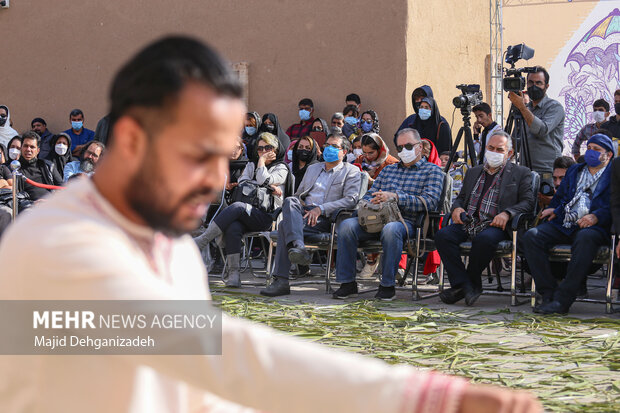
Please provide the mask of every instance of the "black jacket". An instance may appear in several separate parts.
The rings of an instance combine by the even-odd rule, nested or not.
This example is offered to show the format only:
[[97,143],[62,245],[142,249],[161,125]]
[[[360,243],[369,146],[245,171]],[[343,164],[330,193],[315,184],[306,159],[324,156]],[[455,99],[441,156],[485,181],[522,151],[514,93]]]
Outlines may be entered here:
[[[22,157],[20,159],[21,166],[20,170],[26,178],[28,178],[36,182],[51,185],[61,186],[63,183],[63,178],[52,161],[36,158],[29,162]],[[50,193],[50,190],[37,187],[25,182],[24,191],[27,192],[32,200],[37,200]]]
[[[518,213],[525,213],[532,212],[535,200],[532,188],[532,183],[531,172],[528,168],[514,164],[510,162],[506,165],[503,173],[500,190],[499,209],[500,212],[507,212],[511,217]],[[483,165],[479,165],[468,170],[465,175],[462,188],[459,194],[453,203],[452,210],[458,207],[467,210],[468,203],[477,181],[484,170]]]

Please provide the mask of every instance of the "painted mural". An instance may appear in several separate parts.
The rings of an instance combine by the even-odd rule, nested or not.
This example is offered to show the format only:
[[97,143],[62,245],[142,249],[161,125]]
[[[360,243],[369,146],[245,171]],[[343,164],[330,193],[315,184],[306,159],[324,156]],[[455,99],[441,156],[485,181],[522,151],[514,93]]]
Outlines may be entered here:
[[618,6],[618,2],[601,2],[595,7],[590,15],[582,24],[563,50],[557,57],[550,69],[550,74],[553,79],[560,79],[561,90],[554,92],[564,104],[566,113],[564,139],[564,152],[570,155],[570,149],[576,135],[585,124],[593,122],[592,115],[592,105],[595,100],[602,98],[610,102],[611,114],[615,113],[613,109],[613,95],[615,90],[620,88],[620,10],[610,5]]

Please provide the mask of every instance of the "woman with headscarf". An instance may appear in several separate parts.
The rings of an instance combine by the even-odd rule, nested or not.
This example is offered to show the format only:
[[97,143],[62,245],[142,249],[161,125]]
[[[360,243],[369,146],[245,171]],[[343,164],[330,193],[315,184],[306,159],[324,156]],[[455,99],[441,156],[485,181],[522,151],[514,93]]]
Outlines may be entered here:
[[452,139],[451,130],[449,124],[440,114],[436,103],[434,99],[430,97],[424,97],[420,103],[417,116],[413,123],[413,128],[417,130],[422,138],[430,140],[435,146],[439,153],[451,150],[452,146]]
[[[209,243],[218,237],[223,236],[227,258],[228,278],[226,285],[230,287],[240,287],[240,260],[241,244],[243,233],[268,230],[271,226],[273,219],[272,214],[243,202],[234,202],[233,204],[225,208],[209,225],[203,234],[194,239],[201,250],[208,248]],[[270,133],[261,133],[256,144],[254,160],[247,164],[242,175],[239,179],[240,186],[244,181],[256,181],[258,185],[268,186],[273,190],[272,194],[275,208],[282,206],[285,191],[285,187],[289,174],[289,169],[283,160],[285,148],[278,140],[276,136]]]
[[246,149],[246,153],[251,154],[254,150],[254,146],[258,137],[259,131],[262,121],[260,115],[256,112],[247,112],[246,116],[244,129],[242,135],[242,139]]
[[69,149],[71,148],[71,139],[69,135],[65,133],[61,133],[52,137],[51,146],[54,149],[47,155],[47,159],[53,162],[62,176],[64,173],[64,168],[67,163],[73,161],[72,153]]
[[360,126],[361,130],[365,133],[373,132],[378,134],[380,130],[380,126],[378,117],[377,113],[373,110],[368,110],[363,112],[360,120]]
[[6,105],[0,105],[0,143],[8,146],[9,141],[15,136],[19,134],[17,131],[11,127],[10,115],[10,111]]
[[294,190],[296,191],[306,172],[308,166],[318,162],[318,156],[317,152],[318,144],[314,139],[308,136],[304,136],[297,141],[293,149],[292,172],[295,178]]
[[331,131],[327,123],[324,119],[320,118],[315,118],[311,126],[311,130],[309,135],[320,147],[324,145],[327,138]]
[[[270,133],[276,136],[282,146],[286,150],[290,146],[291,142],[290,138],[284,131],[281,127],[278,119],[276,115],[272,113],[265,113],[262,118],[262,123],[259,128],[259,134],[266,132]],[[249,152],[247,154],[253,154],[257,151]],[[281,154],[284,158],[285,153]],[[255,160],[251,158],[253,161]]]
[[18,134],[17,136],[12,137],[9,141],[7,145],[7,158],[5,162],[5,166],[10,166],[10,163],[14,160],[18,160],[21,154],[21,138]]

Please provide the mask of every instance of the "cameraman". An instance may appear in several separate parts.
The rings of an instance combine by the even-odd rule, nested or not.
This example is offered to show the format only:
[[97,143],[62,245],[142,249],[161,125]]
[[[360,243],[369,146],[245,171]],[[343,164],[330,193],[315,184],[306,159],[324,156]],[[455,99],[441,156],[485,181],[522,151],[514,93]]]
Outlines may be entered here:
[[571,157],[565,156],[557,157],[553,164],[553,171],[552,175],[553,181],[553,186],[545,182],[541,186],[538,196],[541,207],[541,210],[547,207],[565,176],[568,168],[576,163]]
[[557,101],[550,98],[546,95],[549,85],[549,74],[542,66],[536,66],[533,71],[527,75],[527,91],[531,101],[526,106],[523,96],[510,91],[508,97],[512,103],[522,114],[526,124],[527,140],[531,165],[531,169],[539,173],[542,181],[552,184],[553,160],[562,155],[565,113],[561,104]]
[[487,136],[492,136],[494,132],[503,130],[499,124],[493,120],[491,107],[485,101],[471,108],[473,113],[475,114],[476,120],[473,125],[474,137],[474,145],[476,149],[476,153],[478,154],[478,164],[484,164],[484,154],[487,140]]

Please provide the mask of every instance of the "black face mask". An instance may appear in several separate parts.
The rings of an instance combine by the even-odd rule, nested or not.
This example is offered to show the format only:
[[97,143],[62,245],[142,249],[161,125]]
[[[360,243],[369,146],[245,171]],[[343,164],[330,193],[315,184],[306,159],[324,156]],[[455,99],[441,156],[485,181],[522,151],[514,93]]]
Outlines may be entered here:
[[308,150],[299,149],[301,150],[297,150],[297,155],[299,159],[300,160],[305,162],[309,161],[312,155],[312,152]]
[[533,85],[527,88],[528,94],[531,100],[535,101],[539,101],[543,98],[545,94],[545,90],[535,85]]
[[273,133],[275,129],[275,125],[266,124],[268,125],[265,126],[267,131],[271,133]]
[[0,126],[4,126],[6,124],[7,118],[8,117],[1,116],[0,119]]
[[616,114],[620,114],[620,103],[615,103],[614,106]]

